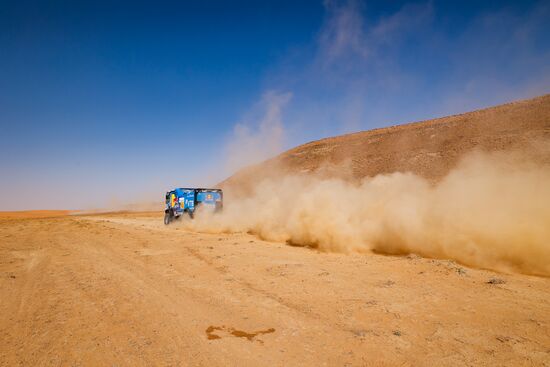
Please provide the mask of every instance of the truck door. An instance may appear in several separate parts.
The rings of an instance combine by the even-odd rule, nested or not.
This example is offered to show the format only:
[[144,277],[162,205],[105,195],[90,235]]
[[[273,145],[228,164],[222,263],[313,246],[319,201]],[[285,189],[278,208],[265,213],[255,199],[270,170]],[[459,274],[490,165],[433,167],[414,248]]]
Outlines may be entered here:
[[185,209],[192,212],[195,208],[195,190],[184,190],[184,197]]

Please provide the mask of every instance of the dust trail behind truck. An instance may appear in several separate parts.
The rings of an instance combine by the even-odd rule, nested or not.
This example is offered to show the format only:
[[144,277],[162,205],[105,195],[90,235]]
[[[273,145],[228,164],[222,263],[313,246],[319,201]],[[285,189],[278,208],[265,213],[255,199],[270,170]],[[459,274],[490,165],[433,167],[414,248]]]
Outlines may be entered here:
[[166,193],[165,200],[165,211],[164,222],[166,225],[186,213],[193,219],[194,214],[198,207],[203,207],[213,211],[220,211],[223,207],[223,193],[221,189],[189,188],[177,188]]

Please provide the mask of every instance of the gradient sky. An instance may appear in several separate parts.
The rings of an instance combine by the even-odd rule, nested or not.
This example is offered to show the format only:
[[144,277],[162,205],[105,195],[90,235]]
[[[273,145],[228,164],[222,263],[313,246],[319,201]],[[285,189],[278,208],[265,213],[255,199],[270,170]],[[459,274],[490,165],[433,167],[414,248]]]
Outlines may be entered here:
[[161,201],[165,190],[175,186],[211,186],[241,166],[261,160],[295,145],[328,136],[457,113],[550,92],[550,3],[546,1],[342,1],[278,1],[237,2],[219,1],[174,2],[158,1],[1,1],[0,14],[0,210],[61,208],[74,209],[110,207],[130,202]]

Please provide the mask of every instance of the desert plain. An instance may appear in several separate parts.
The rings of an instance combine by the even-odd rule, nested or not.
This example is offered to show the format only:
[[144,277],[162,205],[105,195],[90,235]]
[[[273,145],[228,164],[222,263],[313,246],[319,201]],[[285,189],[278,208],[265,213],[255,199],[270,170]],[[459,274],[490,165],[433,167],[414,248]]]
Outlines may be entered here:
[[123,365],[208,366],[218,365],[251,366],[394,366],[487,366],[548,366],[550,362],[550,278],[518,274],[506,274],[468,267],[449,260],[422,258],[414,255],[400,256],[328,253],[309,248],[264,241],[248,233],[193,233],[177,222],[167,227],[162,224],[162,213],[121,213],[86,215],[72,215],[61,211],[38,216],[34,213],[13,215],[3,213],[0,223],[0,364],[4,366],[56,365],[61,366]]

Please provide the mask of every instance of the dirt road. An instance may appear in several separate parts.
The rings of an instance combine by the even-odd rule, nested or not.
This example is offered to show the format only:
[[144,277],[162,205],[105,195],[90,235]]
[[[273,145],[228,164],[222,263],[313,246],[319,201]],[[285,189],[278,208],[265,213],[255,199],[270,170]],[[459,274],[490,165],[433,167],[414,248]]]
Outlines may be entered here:
[[467,366],[550,366],[550,279],[520,275],[507,275],[467,268],[449,261],[367,254],[348,255],[320,253],[310,249],[262,241],[248,234],[202,234],[185,231],[178,225],[163,227],[161,215],[118,214],[98,216],[68,216],[52,218],[0,218],[0,366],[78,365],[265,366],[395,366]]

